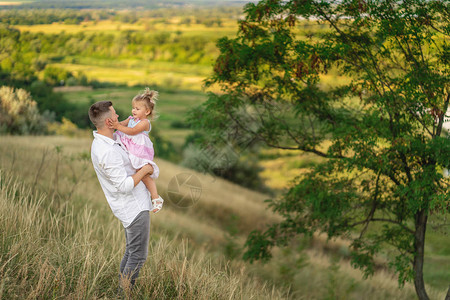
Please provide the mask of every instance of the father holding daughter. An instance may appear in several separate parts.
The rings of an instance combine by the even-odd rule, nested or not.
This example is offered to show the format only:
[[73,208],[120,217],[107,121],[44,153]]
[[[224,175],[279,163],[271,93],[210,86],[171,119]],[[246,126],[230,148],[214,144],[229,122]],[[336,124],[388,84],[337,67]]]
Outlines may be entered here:
[[120,265],[120,286],[126,290],[132,288],[142,266],[146,260],[148,253],[148,249],[150,226],[150,220],[149,211],[156,211],[152,204],[150,193],[142,181],[146,177],[156,178],[159,172],[157,165],[152,162],[144,165],[138,171],[134,168],[124,147],[114,133],[118,118],[111,101],[101,101],[92,105],[89,110],[89,118],[97,129],[93,134],[94,138],[91,150],[92,162],[100,184],[113,213],[122,223],[125,229],[126,247],[124,255]]

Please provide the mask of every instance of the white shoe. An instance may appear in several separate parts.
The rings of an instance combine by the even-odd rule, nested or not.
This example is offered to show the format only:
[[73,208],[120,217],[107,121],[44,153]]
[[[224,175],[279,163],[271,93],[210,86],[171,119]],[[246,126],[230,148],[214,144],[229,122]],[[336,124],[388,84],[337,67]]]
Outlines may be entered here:
[[151,210],[155,213],[157,213],[162,209],[164,200],[158,195],[159,197],[155,199],[152,199],[153,210]]

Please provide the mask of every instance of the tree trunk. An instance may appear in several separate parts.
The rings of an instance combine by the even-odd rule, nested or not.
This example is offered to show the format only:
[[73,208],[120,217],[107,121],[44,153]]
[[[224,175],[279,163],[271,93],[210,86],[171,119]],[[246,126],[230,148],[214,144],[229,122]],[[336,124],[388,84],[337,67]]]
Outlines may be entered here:
[[427,215],[426,210],[422,209],[416,213],[415,220],[415,235],[414,246],[416,253],[414,257],[413,270],[414,268],[414,283],[417,296],[421,300],[429,300],[428,296],[425,289],[425,284],[423,278],[424,251],[424,249],[427,220],[428,216]]
[[446,300],[450,300],[450,285],[445,299]]

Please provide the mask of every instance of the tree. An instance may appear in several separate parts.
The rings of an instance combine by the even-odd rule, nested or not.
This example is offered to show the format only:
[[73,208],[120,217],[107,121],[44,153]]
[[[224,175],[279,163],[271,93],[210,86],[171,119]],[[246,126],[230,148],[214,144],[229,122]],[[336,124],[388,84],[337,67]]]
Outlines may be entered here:
[[[368,275],[374,273],[374,256],[384,249],[396,249],[396,254],[390,260],[390,265],[397,271],[400,285],[413,279],[418,298],[428,299],[423,278],[425,235],[430,214],[441,215],[450,213],[449,178],[442,175],[442,168],[450,165],[450,142],[443,127],[450,100],[450,49],[449,2],[416,0],[397,1],[387,0],[322,0],[263,0],[256,4],[250,3],[245,6],[245,19],[241,20],[236,38],[221,38],[218,43],[220,54],[215,62],[213,75],[206,82],[207,86],[215,84],[221,87],[221,93],[209,93],[209,100],[192,112],[191,121],[210,136],[209,143],[220,140],[225,123],[231,141],[244,136],[274,148],[300,150],[315,154],[326,159],[306,174],[299,175],[283,198],[270,201],[270,208],[283,216],[283,222],[271,225],[265,232],[255,231],[247,238],[245,258],[250,260],[271,258],[271,247],[283,245],[297,235],[324,231],[330,239],[340,237],[351,240],[352,265],[361,269]],[[348,78],[347,82],[339,84],[323,81],[331,71]]]

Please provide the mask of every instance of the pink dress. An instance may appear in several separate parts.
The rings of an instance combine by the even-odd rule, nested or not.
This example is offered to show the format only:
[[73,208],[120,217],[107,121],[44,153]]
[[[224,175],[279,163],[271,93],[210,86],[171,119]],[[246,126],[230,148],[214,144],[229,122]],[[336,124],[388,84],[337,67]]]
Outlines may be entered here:
[[[140,169],[146,164],[150,164],[153,166],[154,170],[153,174],[149,176],[152,178],[157,178],[159,175],[159,169],[157,165],[153,162],[154,154],[153,144],[150,139],[148,134],[151,130],[151,125],[150,121],[146,119],[144,122],[149,122],[149,131],[144,131],[135,135],[129,135],[117,130],[116,133],[116,140],[124,147],[127,152],[132,165],[136,169]],[[128,127],[132,128],[142,121],[134,118],[131,115],[129,118]]]

